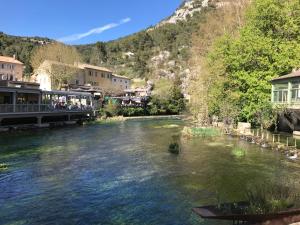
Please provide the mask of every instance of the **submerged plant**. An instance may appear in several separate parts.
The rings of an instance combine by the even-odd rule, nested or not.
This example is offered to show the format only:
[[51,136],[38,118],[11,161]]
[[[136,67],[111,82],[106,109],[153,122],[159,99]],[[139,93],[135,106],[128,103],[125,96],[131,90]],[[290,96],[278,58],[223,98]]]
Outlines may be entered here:
[[182,132],[184,135],[196,137],[211,137],[218,136],[220,135],[220,131],[217,129],[209,127],[184,127],[184,128]]
[[246,153],[245,149],[238,147],[232,149],[232,153],[235,157],[240,158],[246,155]]
[[180,152],[180,136],[178,135],[173,135],[172,137],[172,141],[169,145],[168,151],[173,154],[179,154]]
[[0,172],[3,171],[7,170],[8,168],[8,164],[2,163],[0,163]]
[[175,154],[179,154],[180,150],[180,147],[178,143],[176,142],[174,143],[172,143],[169,145],[169,149],[168,149],[170,153]]

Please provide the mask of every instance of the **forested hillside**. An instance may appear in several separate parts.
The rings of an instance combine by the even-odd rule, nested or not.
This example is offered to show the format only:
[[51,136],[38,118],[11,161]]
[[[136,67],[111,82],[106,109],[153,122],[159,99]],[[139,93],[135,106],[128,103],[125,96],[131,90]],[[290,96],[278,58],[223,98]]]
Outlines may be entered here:
[[47,38],[35,37],[22,37],[7,35],[2,32],[0,32],[0,55],[11,56],[15,55],[17,59],[24,63],[25,65],[25,75],[30,75],[32,72],[32,68],[30,64],[30,57],[32,53],[33,50],[37,47],[48,43],[52,41],[51,40]]
[[[97,65],[106,65],[117,71],[117,73],[131,77],[164,78],[174,78],[176,75],[185,76],[186,62],[190,56],[189,51],[191,44],[191,37],[193,33],[197,31],[200,23],[204,20],[207,13],[214,8],[213,4],[208,4],[207,1],[197,0],[184,2],[173,15],[156,26],[121,39],[105,43],[101,42],[89,45],[81,45],[77,47],[86,62]],[[206,2],[206,4],[201,3]]]
[[[97,65],[107,66],[116,71],[117,73],[131,77],[150,78],[174,78],[176,74],[184,78],[189,71],[185,70],[189,56],[189,51],[191,44],[191,35],[198,30],[198,26],[204,19],[206,14],[215,7],[214,4],[209,4],[209,0],[191,0],[189,1],[183,1],[182,5],[172,15],[153,27],[120,39],[106,43],[102,42],[98,42],[94,44],[82,45],[76,46],[85,62]],[[17,37],[0,33],[0,55],[15,56],[26,65],[25,74],[28,75],[33,71],[30,64],[30,57],[33,49],[37,46],[51,42],[48,38],[30,37]]]

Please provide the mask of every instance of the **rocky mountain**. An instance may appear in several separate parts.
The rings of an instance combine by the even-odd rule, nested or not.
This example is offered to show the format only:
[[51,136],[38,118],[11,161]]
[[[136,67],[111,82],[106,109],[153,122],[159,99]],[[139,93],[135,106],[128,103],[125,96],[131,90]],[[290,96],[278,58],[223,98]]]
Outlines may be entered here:
[[92,64],[97,64],[109,67],[121,75],[132,77],[145,78],[160,82],[164,79],[171,80],[178,76],[185,82],[190,72],[188,66],[192,36],[198,31],[199,26],[205,19],[206,14],[215,8],[214,2],[217,0],[191,0],[183,2],[177,10],[169,17],[165,19],[155,26],[129,36],[113,41],[105,43],[101,42],[94,44],[76,46],[84,57],[85,61]]
[[209,3],[209,0],[202,0],[204,1],[196,0],[186,0],[188,1],[184,1],[180,7],[175,11],[173,15],[157,24],[156,27],[162,26],[162,25],[170,23],[175,24],[179,21],[186,21],[188,18],[193,16],[195,12],[200,12],[203,8],[208,7]]

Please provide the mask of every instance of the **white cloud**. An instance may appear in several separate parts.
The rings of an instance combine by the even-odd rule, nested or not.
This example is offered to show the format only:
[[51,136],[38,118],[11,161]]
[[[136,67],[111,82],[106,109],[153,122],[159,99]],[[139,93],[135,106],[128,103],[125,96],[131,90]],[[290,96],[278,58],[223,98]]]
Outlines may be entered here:
[[123,19],[117,23],[112,23],[105,25],[101,27],[94,28],[84,33],[75,34],[63,37],[57,39],[57,41],[64,42],[72,42],[78,40],[79,40],[88,36],[95,34],[99,34],[104,32],[105,31],[112,29],[121,25],[127,23],[131,21],[131,18],[125,18]]

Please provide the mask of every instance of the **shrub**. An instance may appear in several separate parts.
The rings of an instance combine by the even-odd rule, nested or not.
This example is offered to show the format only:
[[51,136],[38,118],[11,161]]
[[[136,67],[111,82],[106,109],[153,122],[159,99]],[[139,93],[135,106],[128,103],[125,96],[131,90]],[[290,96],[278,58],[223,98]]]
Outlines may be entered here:
[[142,116],[146,115],[146,114],[144,109],[140,107],[124,107],[126,108],[122,108],[121,112],[123,116]]
[[107,102],[109,103],[105,105],[103,110],[106,116],[109,117],[117,116],[120,112],[120,108],[119,104],[114,102],[111,99]]
[[149,114],[152,115],[158,115],[158,113],[159,111],[157,106],[155,105],[151,105],[148,110]]

